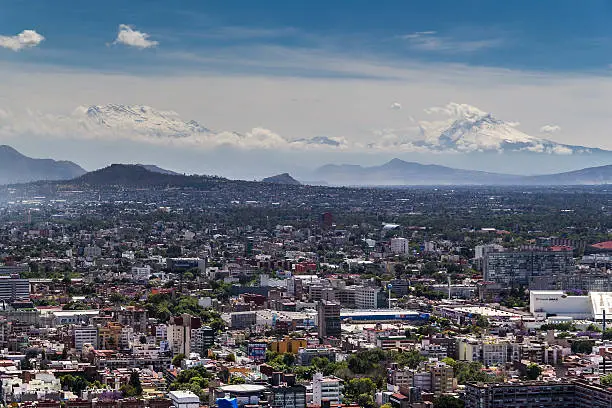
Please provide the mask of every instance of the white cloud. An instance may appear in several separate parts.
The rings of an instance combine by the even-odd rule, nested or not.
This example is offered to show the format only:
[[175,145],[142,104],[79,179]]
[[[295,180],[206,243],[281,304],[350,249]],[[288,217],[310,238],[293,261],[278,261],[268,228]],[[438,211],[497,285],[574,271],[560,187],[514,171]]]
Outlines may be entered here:
[[548,124],[543,126],[538,130],[542,133],[550,134],[558,132],[561,130],[561,127],[557,125],[552,125]]
[[444,116],[450,117],[452,119],[467,117],[478,117],[486,115],[486,113],[480,109],[472,105],[452,102],[449,102],[446,106],[440,107],[435,107],[425,108],[424,112],[428,114],[440,114]]
[[157,46],[160,43],[157,41],[149,40],[150,35],[146,33],[140,31],[134,30],[131,26],[124,24],[120,24],[118,34],[114,44],[121,44],[134,47],[143,49]]
[[25,30],[20,33],[14,36],[0,36],[0,47],[9,49],[14,51],[18,51],[26,48],[30,48],[38,46],[41,42],[45,40],[45,37],[38,33],[34,30]]
[[391,104],[390,108],[393,110],[400,110],[402,109],[402,105],[400,103],[396,102],[395,102]]
[[[450,64],[395,63],[391,61],[360,59],[321,52],[257,48],[250,53],[235,55],[222,53],[224,66],[272,67],[289,71],[295,69],[329,71],[347,74],[348,78],[317,76],[312,77],[259,75],[245,73],[228,75],[218,71],[201,71],[194,68],[156,75],[118,74],[111,75],[86,71],[39,68],[0,62],[0,76],[5,79],[0,97],[0,106],[22,109],[26,107],[56,115],[71,111],[74,106],[113,102],[131,104],[146,103],[164,110],[176,110],[186,119],[195,119],[214,129],[231,129],[243,136],[257,128],[271,129],[286,140],[307,139],[317,135],[348,138],[347,150],[356,150],[376,141],[372,131],[376,129],[402,129],[415,123],[409,116],[422,112],[425,107],[439,105],[441,101],[458,100],[467,101],[504,119],[520,119],[522,128],[529,134],[537,134],[544,116],[552,123],[563,122],[563,132],[554,135],[557,142],[612,149],[612,142],[606,136],[612,120],[604,108],[612,93],[612,79],[590,75],[566,75],[555,73],[538,73]],[[419,129],[393,133],[413,140]],[[402,100],[401,112],[389,108],[394,100]],[[461,109],[445,107],[433,113],[439,115]],[[301,101],[317,101],[306,103],[289,103],[298,94]],[[208,140],[208,146],[215,145],[215,140]],[[337,160],[346,161],[345,156],[337,156]],[[52,133],[62,138],[59,129]],[[29,140],[26,132],[22,133],[24,140]],[[230,140],[244,140],[226,135]]]
[[421,31],[413,33],[399,36],[400,39],[408,41],[412,48],[424,51],[456,53],[463,52],[467,53],[474,52],[484,49],[496,47],[502,44],[502,40],[498,38],[473,40],[471,39],[457,39],[446,36],[441,36],[435,31]]
[[400,36],[400,38],[405,39],[415,39],[422,38],[427,36],[431,36],[437,34],[437,32],[435,31],[421,31],[419,32],[415,32],[413,33]]
[[160,146],[169,146],[207,150],[227,146],[241,149],[288,150],[321,150],[332,151],[348,148],[348,142],[343,138],[331,138],[323,137],[308,139],[291,140],[265,128],[257,127],[243,133],[228,131],[213,131],[193,121],[185,121],[174,111],[159,111],[147,106],[133,105],[135,106],[113,105],[110,109],[103,106],[78,107],[69,114],[61,115],[29,110],[16,114],[0,109],[0,138],[14,138],[26,135],[30,137],[64,140],[117,141],[128,141]]

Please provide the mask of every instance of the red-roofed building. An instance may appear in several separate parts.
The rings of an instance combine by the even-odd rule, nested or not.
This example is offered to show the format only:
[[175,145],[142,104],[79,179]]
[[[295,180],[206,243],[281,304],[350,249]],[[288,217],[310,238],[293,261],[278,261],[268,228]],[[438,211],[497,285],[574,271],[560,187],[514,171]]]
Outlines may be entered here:
[[551,246],[550,249],[550,250],[555,252],[566,251],[572,251],[573,249],[571,246],[559,245],[555,246]]
[[597,250],[602,251],[612,251],[612,241],[606,241],[602,242],[591,245],[591,247]]

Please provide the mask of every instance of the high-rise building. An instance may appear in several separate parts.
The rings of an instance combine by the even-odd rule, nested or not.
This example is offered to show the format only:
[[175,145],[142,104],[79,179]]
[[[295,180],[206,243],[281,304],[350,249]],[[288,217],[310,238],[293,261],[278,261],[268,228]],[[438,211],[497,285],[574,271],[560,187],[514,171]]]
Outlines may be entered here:
[[475,254],[474,258],[476,259],[480,259],[484,258],[486,254],[494,252],[499,252],[503,251],[504,247],[498,244],[487,244],[485,245],[477,245],[475,248]]
[[0,300],[11,301],[21,299],[28,299],[30,295],[30,285],[28,279],[21,279],[14,275],[10,276],[0,276]]
[[484,280],[493,282],[513,287],[524,286],[529,286],[532,281],[551,276],[561,276],[573,273],[575,270],[575,266],[572,251],[563,250],[561,251],[553,251],[535,250],[533,251],[491,252],[485,254],[483,264]]
[[196,329],[192,329],[191,334],[191,352],[198,353],[203,357],[205,356],[208,350],[214,345],[215,339],[215,331],[211,327],[207,326],[203,326]]
[[381,289],[365,286],[359,286],[355,288],[355,307],[359,309],[374,309],[378,308],[378,293]]
[[96,348],[98,347],[98,330],[96,327],[87,326],[83,327],[75,327],[73,332],[75,349],[80,353],[82,349],[85,344],[89,344]]
[[390,243],[390,249],[391,253],[396,254],[405,254],[409,252],[409,243],[408,239],[399,237],[400,238],[391,238]]
[[283,376],[281,372],[277,373],[273,373],[271,390],[273,394],[269,405],[273,408],[306,408],[306,387],[296,383],[294,374],[285,374],[284,377],[284,383],[280,381],[280,377]]
[[328,212],[326,212],[321,215],[321,221],[324,227],[329,228],[333,225],[333,217],[332,213]]
[[342,380],[336,377],[325,377],[320,373],[315,373],[313,376],[312,388],[313,392],[313,404],[321,406],[323,401],[334,404],[338,404],[342,402]]
[[168,326],[167,339],[168,337],[168,343],[171,349],[174,354],[183,354],[187,356],[191,353],[191,339],[192,331],[201,327],[201,319],[187,314],[183,314],[179,316],[171,317]]
[[458,342],[457,351],[459,359],[465,361],[478,361],[487,366],[501,365],[520,360],[520,344],[510,341],[490,338],[486,340],[481,340],[462,338]]
[[318,331],[319,337],[324,338],[332,337],[337,338],[341,338],[341,326],[340,313],[341,307],[339,303],[324,300],[320,300],[317,306],[318,316]]

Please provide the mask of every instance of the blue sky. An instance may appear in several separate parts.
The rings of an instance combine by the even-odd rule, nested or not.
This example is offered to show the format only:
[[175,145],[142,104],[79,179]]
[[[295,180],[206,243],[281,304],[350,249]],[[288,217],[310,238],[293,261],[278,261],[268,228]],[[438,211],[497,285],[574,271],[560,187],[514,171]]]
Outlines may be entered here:
[[[155,62],[158,67],[195,66],[185,61],[167,61],[160,55],[166,52],[204,54],[251,46],[277,46],[375,57],[395,60],[399,63],[409,61],[452,62],[472,65],[543,71],[607,71],[611,62],[609,54],[612,38],[609,22],[612,15],[612,3],[605,1],[590,1],[579,4],[574,1],[520,1],[502,2],[480,1],[263,1],[120,1],[88,2],[65,0],[59,2],[1,1],[0,25],[3,35],[16,34],[28,26],[46,37],[45,45],[35,52],[3,55],[1,59],[115,70],[144,69],[137,64]],[[119,24],[129,24],[146,33],[161,44],[154,52],[132,55],[104,45],[113,41]]]
[[[87,152],[88,146],[111,142],[99,139],[76,143],[70,129],[57,129],[58,123],[27,127],[27,134],[16,134],[35,115],[69,115],[76,107],[112,103],[149,105],[158,109],[175,111],[186,120],[193,119],[212,129],[247,133],[259,128],[289,140],[325,136],[368,144],[397,129],[407,132],[427,117],[425,109],[454,102],[472,105],[520,125],[523,132],[565,143],[612,149],[608,131],[612,124],[608,101],[612,95],[612,30],[610,26],[612,4],[608,1],[359,1],[162,1],[144,0],[89,2],[72,0],[50,1],[0,0],[0,75],[3,79],[3,91],[0,95],[0,142],[12,144],[29,154],[40,156],[51,154],[78,161],[88,168],[103,166],[106,160],[127,160],[124,156],[105,159]],[[175,158],[156,152],[154,143],[145,149],[128,150],[136,161],[167,160],[161,164],[187,171],[178,147]],[[395,151],[359,155],[347,151],[323,155],[325,160],[377,162],[395,156]],[[18,35],[28,29],[36,33],[27,45],[20,45]],[[192,170],[218,172],[216,166],[202,167]],[[282,170],[286,162],[279,162],[275,169]],[[202,154],[213,154],[205,145]],[[196,157],[188,166],[199,166]],[[555,130],[542,134],[542,128]],[[127,40],[119,38],[123,30]]]

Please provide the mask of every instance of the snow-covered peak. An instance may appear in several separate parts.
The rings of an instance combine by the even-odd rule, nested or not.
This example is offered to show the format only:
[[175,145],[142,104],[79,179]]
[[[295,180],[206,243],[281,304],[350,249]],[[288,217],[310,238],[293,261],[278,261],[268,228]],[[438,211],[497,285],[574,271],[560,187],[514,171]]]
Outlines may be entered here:
[[130,130],[150,135],[172,137],[184,137],[202,133],[207,134],[211,131],[194,120],[184,121],[175,111],[161,111],[145,105],[130,105],[109,104],[105,105],[97,105],[86,107],[80,107],[76,109],[75,114],[91,122],[117,131],[126,130]]
[[474,106],[468,104],[464,104],[452,102],[443,107],[434,107],[425,109],[425,112],[431,114],[443,114],[449,117],[459,118],[463,118],[467,120],[477,120],[481,118],[486,116],[490,116],[490,114]]
[[565,154],[572,154],[572,147],[529,135],[518,129],[516,123],[502,120],[473,106],[465,104],[451,103],[444,107],[426,109],[427,113],[444,115],[448,119],[437,122],[424,122],[420,123],[421,139],[414,142],[414,145],[434,151],[451,151],[460,152],[493,151],[501,152],[516,151],[528,151],[544,153]]

